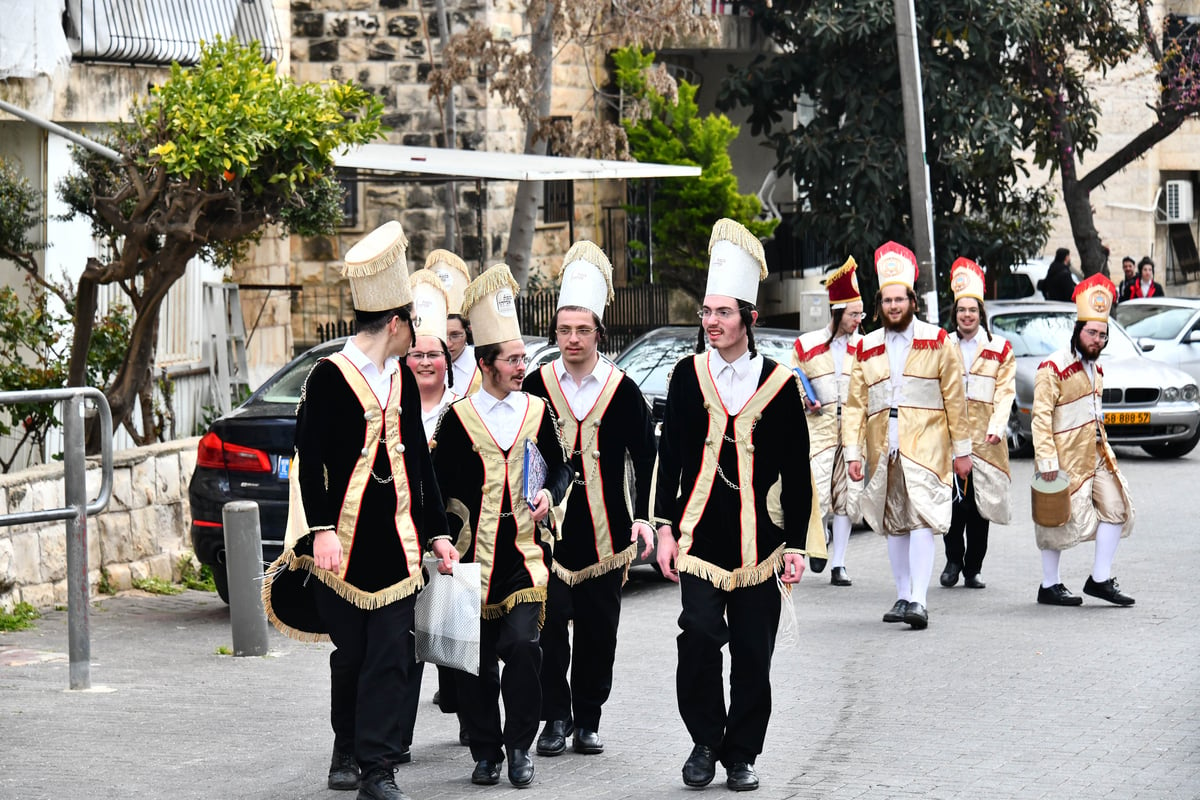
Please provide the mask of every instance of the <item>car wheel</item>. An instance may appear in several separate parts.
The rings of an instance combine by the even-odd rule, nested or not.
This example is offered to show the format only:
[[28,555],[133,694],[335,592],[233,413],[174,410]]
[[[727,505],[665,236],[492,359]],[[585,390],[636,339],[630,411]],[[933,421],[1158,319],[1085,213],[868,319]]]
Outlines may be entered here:
[[1032,440],[1030,435],[1021,430],[1018,407],[1014,402],[1009,418],[1007,439],[1010,458],[1022,458],[1031,456],[1033,452]]
[[1142,449],[1154,458],[1163,459],[1170,459],[1179,458],[1191,452],[1200,442],[1200,425],[1191,437],[1185,440],[1155,445],[1143,445]]
[[212,566],[212,571],[213,579],[217,593],[221,600],[229,605],[229,589],[227,572],[224,564],[217,564]]

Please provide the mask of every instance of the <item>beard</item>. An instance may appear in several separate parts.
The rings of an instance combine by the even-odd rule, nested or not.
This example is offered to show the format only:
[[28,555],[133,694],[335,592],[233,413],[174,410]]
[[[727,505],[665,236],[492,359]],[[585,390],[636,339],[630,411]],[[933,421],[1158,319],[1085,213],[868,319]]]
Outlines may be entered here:
[[1085,360],[1094,361],[1098,359],[1107,343],[1101,343],[1085,344],[1080,341],[1079,349],[1081,354]]
[[888,331],[901,332],[907,330],[912,322],[915,315],[915,311],[911,303],[910,303],[903,315],[898,320],[894,321],[890,320],[886,314],[882,316],[882,324]]

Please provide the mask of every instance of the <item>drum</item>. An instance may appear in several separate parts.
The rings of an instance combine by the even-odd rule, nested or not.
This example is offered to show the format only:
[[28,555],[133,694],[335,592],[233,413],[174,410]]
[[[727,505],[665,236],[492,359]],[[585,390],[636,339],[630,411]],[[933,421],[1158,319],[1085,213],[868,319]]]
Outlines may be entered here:
[[1060,470],[1053,481],[1047,481],[1039,475],[1035,475],[1031,482],[1031,499],[1032,515],[1034,522],[1043,527],[1058,527],[1063,525],[1070,519],[1070,507],[1069,480],[1065,473]]

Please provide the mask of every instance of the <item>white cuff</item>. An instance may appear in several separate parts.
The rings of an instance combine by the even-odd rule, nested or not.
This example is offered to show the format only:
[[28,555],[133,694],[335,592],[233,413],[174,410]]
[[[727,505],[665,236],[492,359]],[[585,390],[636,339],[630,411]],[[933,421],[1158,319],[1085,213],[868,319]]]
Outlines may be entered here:
[[1059,463],[1057,458],[1053,458],[1049,459],[1038,459],[1036,464],[1038,473],[1042,474],[1050,472],[1057,472],[1059,469]]
[[964,440],[956,441],[952,441],[952,448],[954,457],[970,456],[972,453],[972,442],[969,438]]
[[843,449],[844,460],[848,463],[854,461],[860,462],[863,460],[860,446],[856,445],[845,445]]

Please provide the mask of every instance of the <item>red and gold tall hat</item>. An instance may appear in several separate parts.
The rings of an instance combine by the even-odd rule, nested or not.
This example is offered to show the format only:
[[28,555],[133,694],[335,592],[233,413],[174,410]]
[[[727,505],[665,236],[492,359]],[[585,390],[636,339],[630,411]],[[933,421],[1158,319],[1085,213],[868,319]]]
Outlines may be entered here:
[[964,297],[977,299],[982,305],[984,301],[985,283],[985,272],[976,262],[961,256],[953,262],[951,269],[951,288],[956,302]]
[[838,269],[828,275],[824,281],[824,285],[827,291],[831,308],[841,307],[861,299],[859,287],[856,275],[857,263],[851,255]]
[[1077,308],[1077,320],[1082,321],[1094,321],[1107,323],[1116,293],[1114,285],[1104,274],[1097,273],[1081,282],[1075,287],[1072,298]]
[[875,254],[875,263],[878,280],[879,288],[894,284],[903,285],[910,290],[914,288],[918,273],[918,268],[916,256],[910,249],[893,241],[889,241],[878,248]]

